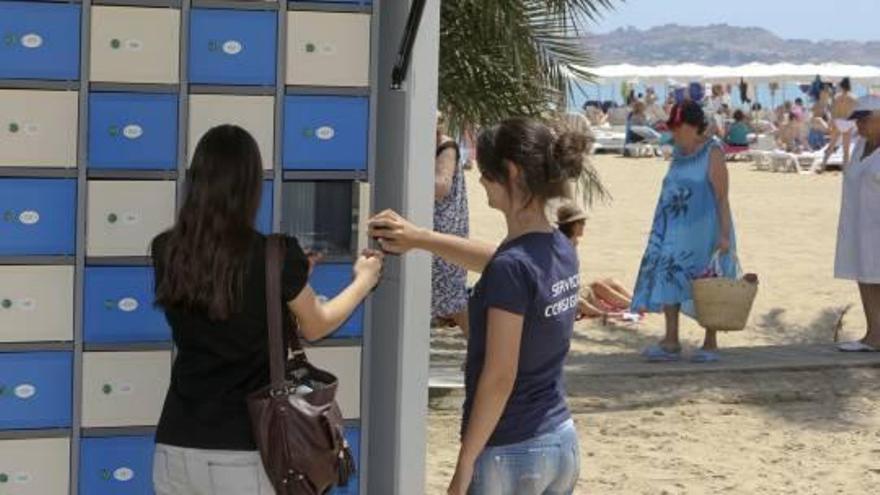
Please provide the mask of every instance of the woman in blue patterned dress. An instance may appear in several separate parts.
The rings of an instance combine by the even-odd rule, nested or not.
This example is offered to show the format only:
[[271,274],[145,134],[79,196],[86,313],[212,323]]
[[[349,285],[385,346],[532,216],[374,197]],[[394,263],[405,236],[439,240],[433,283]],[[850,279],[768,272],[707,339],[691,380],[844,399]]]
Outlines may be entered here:
[[[438,116],[438,127],[436,133],[434,219],[434,230],[440,233],[449,234],[465,238],[469,237],[469,217],[466,185],[459,146],[453,139],[443,133],[444,124],[442,116]],[[466,337],[468,333],[468,314],[467,273],[464,269],[446,262],[438,256],[434,256],[432,266],[432,297],[431,314],[433,325],[447,325],[452,324],[459,327]]]
[[[686,101],[673,107],[668,124],[674,135],[675,149],[672,162],[664,180],[648,243],[634,291],[632,310],[639,312],[664,312],[666,321],[666,334],[662,341],[645,349],[643,355],[650,361],[673,361],[681,359],[681,345],[679,339],[679,316],[682,311],[692,318],[695,314],[690,281],[704,273],[716,252],[720,254],[721,276],[735,278],[737,271],[737,263],[731,253],[735,252],[735,235],[728,197],[728,174],[721,142],[716,138],[706,136],[707,120],[702,108],[696,102]],[[716,331],[706,330],[704,346],[693,354],[692,360],[698,362],[718,361]]]

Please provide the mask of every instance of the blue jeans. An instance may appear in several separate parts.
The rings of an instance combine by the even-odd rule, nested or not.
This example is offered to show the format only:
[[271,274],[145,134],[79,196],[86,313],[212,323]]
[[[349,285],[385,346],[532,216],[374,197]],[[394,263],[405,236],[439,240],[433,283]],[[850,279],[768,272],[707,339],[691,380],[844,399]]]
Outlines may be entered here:
[[577,434],[573,420],[568,420],[559,426],[555,431],[515,444],[486,448],[477,460],[469,495],[572,495],[580,473],[580,458]]

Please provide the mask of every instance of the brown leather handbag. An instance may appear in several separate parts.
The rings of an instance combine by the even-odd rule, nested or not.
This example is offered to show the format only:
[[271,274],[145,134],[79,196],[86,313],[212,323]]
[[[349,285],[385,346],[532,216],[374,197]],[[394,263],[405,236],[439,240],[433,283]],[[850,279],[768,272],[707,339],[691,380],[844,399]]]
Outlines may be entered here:
[[283,237],[274,235],[267,238],[266,269],[266,288],[271,384],[247,397],[255,439],[266,471],[278,495],[323,495],[335,486],[345,486],[355,471],[352,453],[343,435],[343,418],[335,398],[339,380],[332,374],[309,364],[295,328],[290,337],[290,353],[285,360],[283,338],[283,318],[291,318],[289,312],[283,309],[281,287],[282,260],[286,245]]

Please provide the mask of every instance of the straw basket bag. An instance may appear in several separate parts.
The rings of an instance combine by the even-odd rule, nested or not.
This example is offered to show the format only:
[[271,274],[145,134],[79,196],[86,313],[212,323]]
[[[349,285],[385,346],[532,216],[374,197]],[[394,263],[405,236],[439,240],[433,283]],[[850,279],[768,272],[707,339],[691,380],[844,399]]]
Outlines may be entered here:
[[[717,276],[713,277],[696,279],[692,281],[692,288],[697,320],[701,326],[709,330],[720,331],[740,331],[745,329],[758,288],[757,276],[750,274],[743,277],[739,262],[735,254],[731,254],[737,267],[737,278],[733,279]],[[721,274],[720,253],[715,252],[709,266],[717,274]]]

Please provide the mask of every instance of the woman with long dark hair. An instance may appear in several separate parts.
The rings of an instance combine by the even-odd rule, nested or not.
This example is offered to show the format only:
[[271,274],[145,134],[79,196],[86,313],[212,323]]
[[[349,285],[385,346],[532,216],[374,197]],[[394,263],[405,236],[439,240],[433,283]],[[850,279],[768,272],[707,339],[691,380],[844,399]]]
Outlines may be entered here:
[[[265,269],[266,238],[255,230],[254,224],[260,200],[262,180],[261,158],[255,140],[240,127],[224,125],[211,129],[198,143],[186,181],[186,196],[175,225],[152,241],[152,254],[155,268],[156,304],[164,309],[178,351],[157,433],[153,476],[156,495],[213,494],[246,495],[274,493],[263,469],[253,437],[245,397],[269,384],[269,357],[266,308]],[[289,237],[282,272],[282,295],[304,338],[311,341],[321,339],[341,325],[378,282],[382,263],[382,254],[369,252],[359,257],[354,266],[354,281],[338,296],[322,305],[308,284],[310,262],[294,237]]]
[[466,366],[466,396],[462,426],[462,443],[456,472],[447,492],[451,495],[504,495],[573,494],[580,467],[577,433],[565,400],[563,367],[570,345],[578,302],[578,259],[572,243],[553,226],[545,211],[548,201],[565,196],[571,180],[582,179],[595,190],[596,182],[590,180],[590,169],[584,165],[591,140],[584,134],[569,132],[556,136],[549,127],[530,119],[512,119],[482,132],[478,140],[477,161],[490,206],[504,214],[508,229],[506,238],[498,247],[417,227],[390,210],[371,219],[371,234],[387,252],[404,253],[414,248],[428,251],[470,271],[483,273],[469,302],[470,330]]

